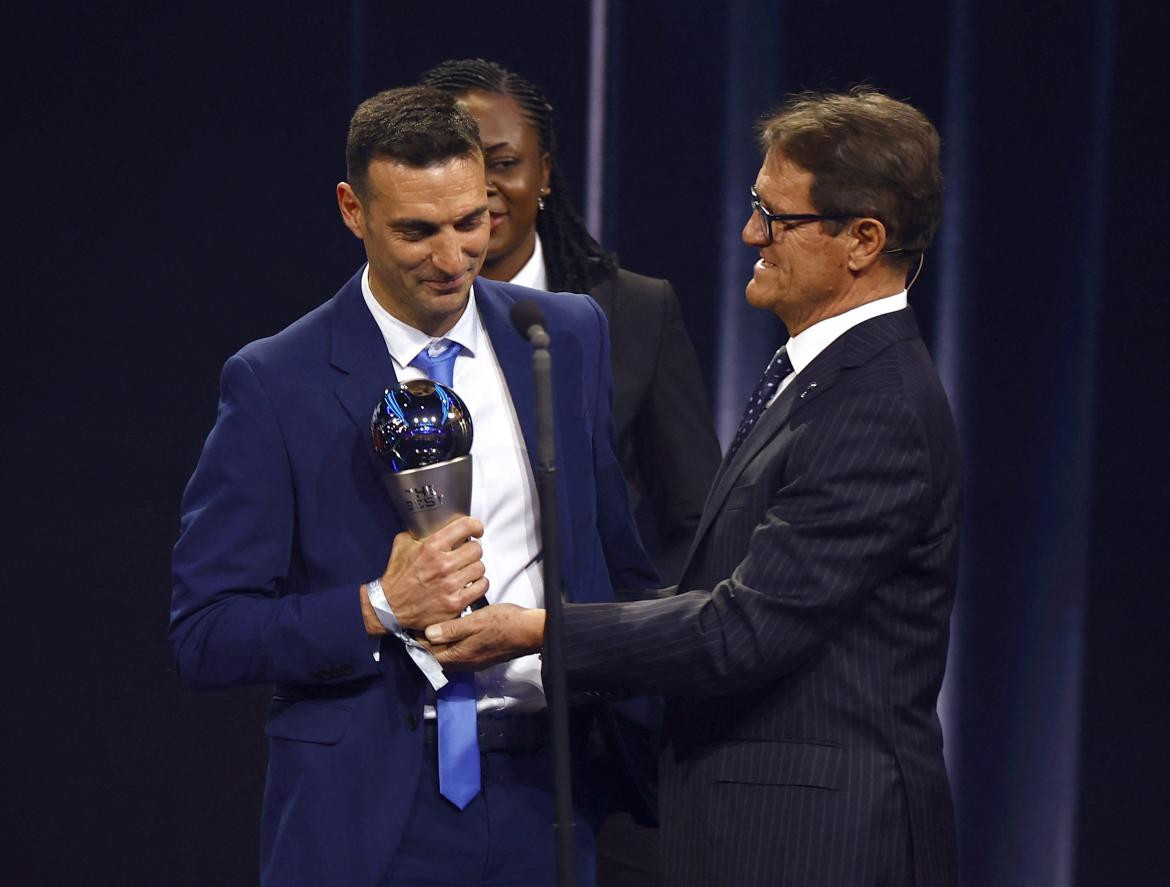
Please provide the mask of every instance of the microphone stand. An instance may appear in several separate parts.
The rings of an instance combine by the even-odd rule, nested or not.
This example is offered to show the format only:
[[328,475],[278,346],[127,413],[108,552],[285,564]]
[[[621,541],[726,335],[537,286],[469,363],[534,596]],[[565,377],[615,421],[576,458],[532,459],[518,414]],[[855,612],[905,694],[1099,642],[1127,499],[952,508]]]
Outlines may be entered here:
[[550,720],[554,789],[554,830],[558,887],[575,887],[575,826],[572,798],[569,723],[566,682],[562,646],[562,598],[557,482],[549,337],[543,326],[533,324],[527,332],[534,349],[532,362],[536,402],[539,487],[543,549],[543,569],[546,621],[543,653],[546,697]]

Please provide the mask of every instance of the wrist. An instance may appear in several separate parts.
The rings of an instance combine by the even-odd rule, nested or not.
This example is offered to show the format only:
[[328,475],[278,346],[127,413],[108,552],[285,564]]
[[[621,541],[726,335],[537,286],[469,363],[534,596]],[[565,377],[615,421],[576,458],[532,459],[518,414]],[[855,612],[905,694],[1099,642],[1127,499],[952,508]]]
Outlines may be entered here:
[[363,621],[368,635],[379,636],[396,631],[399,627],[381,586],[380,580],[375,579],[360,587],[360,592]]
[[524,629],[529,653],[538,653],[543,649],[547,610],[541,608],[526,610],[522,615]]

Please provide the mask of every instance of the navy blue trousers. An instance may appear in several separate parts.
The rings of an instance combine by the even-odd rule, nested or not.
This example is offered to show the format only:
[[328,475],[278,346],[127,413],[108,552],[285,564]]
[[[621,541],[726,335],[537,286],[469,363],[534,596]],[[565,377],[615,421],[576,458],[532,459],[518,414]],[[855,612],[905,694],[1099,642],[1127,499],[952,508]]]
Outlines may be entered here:
[[[439,794],[436,749],[427,744],[410,819],[400,845],[382,884],[386,887],[420,887],[426,885],[458,885],[554,887],[556,883],[551,750],[547,748],[524,752],[494,751],[481,753],[482,790],[462,812]],[[586,811],[575,786],[577,878],[578,887],[595,887],[595,817]]]

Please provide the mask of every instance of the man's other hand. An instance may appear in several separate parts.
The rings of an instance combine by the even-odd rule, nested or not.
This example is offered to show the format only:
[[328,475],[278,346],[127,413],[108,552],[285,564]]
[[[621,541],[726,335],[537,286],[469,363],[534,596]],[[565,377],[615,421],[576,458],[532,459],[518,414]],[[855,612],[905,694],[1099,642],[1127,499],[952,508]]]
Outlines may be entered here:
[[384,592],[396,619],[403,628],[420,630],[431,624],[456,617],[470,604],[487,594],[488,583],[482,559],[482,548],[475,539],[482,536],[484,529],[480,520],[460,516],[422,540],[416,540],[405,531],[395,537],[390,557],[381,581]]
[[497,663],[540,651],[543,645],[545,618],[545,609],[526,609],[510,604],[497,604],[473,612],[462,618],[429,626],[426,630],[426,639],[432,652],[444,667],[456,670],[478,670]]

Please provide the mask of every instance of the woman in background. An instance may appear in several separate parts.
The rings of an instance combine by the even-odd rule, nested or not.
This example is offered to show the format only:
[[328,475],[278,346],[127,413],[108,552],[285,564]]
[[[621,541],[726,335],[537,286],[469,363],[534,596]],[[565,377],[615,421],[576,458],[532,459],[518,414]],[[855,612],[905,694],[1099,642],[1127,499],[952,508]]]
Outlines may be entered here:
[[[568,188],[558,166],[551,105],[532,83],[492,62],[476,59],[444,62],[423,75],[420,82],[458,96],[478,122],[484,149],[491,234],[481,274],[487,278],[549,291],[590,293],[608,317],[614,385],[614,413],[618,454],[642,540],[666,584],[676,584],[720,458],[705,387],[693,346],[682,322],[677,296],[667,281],[634,274],[618,267],[616,256],[603,249],[589,233],[569,200]],[[598,838],[598,874],[601,887],[647,887],[661,882],[656,831],[638,826],[625,814],[607,819]],[[642,784],[634,795],[652,807],[653,789]]]
[[491,231],[483,277],[549,291],[587,293],[597,300],[608,319],[611,340],[617,451],[643,541],[666,585],[677,581],[720,457],[706,391],[695,352],[682,321],[677,297],[668,281],[646,277],[618,268],[616,257],[602,248],[589,233],[569,200],[568,189],[556,163],[556,147],[551,106],[534,84],[492,62],[477,59],[444,62],[422,75],[421,83],[458,95],[479,124],[485,155]]

